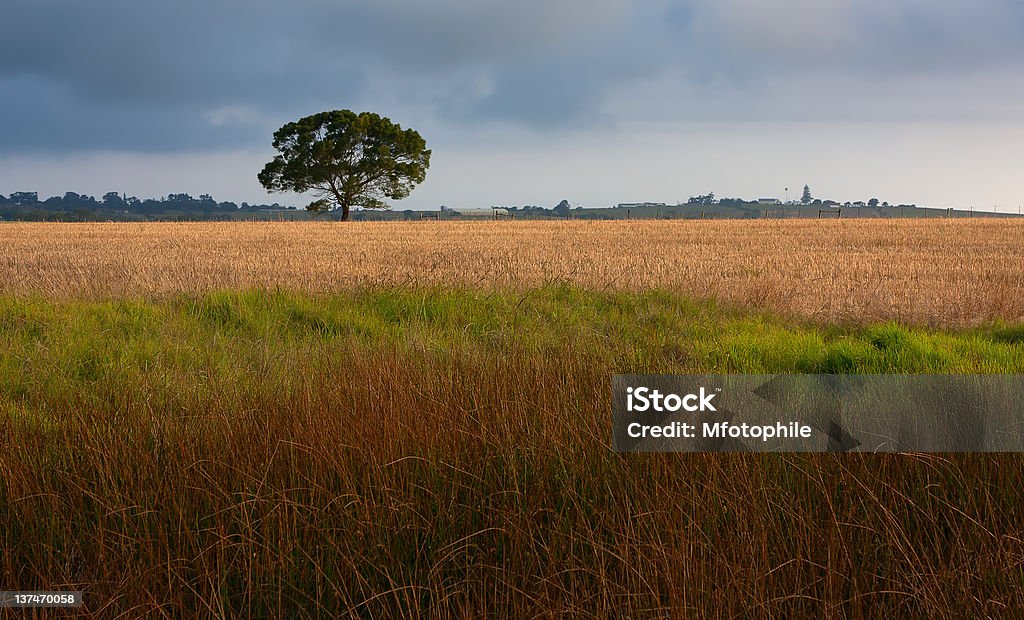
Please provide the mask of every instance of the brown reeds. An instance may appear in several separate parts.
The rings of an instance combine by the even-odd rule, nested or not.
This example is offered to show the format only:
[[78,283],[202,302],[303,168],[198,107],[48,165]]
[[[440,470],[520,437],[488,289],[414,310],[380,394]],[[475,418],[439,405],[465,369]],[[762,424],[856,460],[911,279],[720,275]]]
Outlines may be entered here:
[[47,404],[52,425],[26,415],[0,417],[2,580],[19,588],[85,589],[88,613],[98,616],[421,617],[1009,617],[1024,605],[1021,503],[1024,475],[1018,459],[996,456],[744,455],[614,454],[608,446],[607,379],[599,361],[565,348],[545,358],[512,350],[495,357],[341,346],[311,358],[292,351],[273,371],[277,380],[243,387],[211,378],[210,396],[156,402],[144,391],[104,394],[105,407],[85,395]]

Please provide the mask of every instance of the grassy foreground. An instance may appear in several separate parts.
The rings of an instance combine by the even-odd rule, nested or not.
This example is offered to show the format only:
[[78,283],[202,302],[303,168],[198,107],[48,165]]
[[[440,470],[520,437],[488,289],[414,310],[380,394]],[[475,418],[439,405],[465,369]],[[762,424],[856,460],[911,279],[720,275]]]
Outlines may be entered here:
[[913,330],[898,326],[830,327],[733,310],[664,293],[596,293],[562,286],[515,292],[460,289],[370,289],[343,295],[254,292],[171,297],[160,301],[49,301],[39,298],[0,297],[0,580],[7,589],[85,589],[88,612],[217,616],[359,615],[369,617],[668,615],[873,617],[880,616],[1002,616],[1024,606],[1024,467],[1016,455],[927,456],[614,454],[610,449],[610,377],[613,372],[1024,372],[1024,327],[996,326],[957,332]]

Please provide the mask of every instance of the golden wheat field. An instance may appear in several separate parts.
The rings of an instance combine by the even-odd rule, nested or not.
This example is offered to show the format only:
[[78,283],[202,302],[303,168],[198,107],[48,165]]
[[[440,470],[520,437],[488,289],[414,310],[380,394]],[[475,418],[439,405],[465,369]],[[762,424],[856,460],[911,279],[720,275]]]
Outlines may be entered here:
[[0,225],[0,293],[69,297],[155,296],[240,288],[283,288],[316,292],[339,291],[365,286],[452,285],[479,288],[535,287],[554,282],[577,284],[587,288],[633,290],[653,287],[822,320],[853,321],[897,320],[917,324],[964,326],[995,320],[1024,320],[1024,221],[1006,220],[689,221],[316,223],[108,223],[86,224],[16,223]]

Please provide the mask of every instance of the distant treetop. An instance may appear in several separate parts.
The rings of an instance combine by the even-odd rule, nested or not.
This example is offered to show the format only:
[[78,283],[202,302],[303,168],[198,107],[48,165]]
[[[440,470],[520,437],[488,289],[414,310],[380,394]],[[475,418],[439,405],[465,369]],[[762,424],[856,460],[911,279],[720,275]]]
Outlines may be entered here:
[[412,129],[406,129],[386,118],[370,112],[355,113],[349,110],[336,110],[308,116],[283,126],[274,135],[273,146],[279,153],[258,175],[260,183],[269,191],[313,192],[316,198],[307,208],[311,211],[320,212],[336,208],[342,211],[342,220],[347,220],[351,208],[356,206],[371,209],[387,208],[382,199],[400,199],[408,196],[412,189],[425,179],[431,153],[421,135]]

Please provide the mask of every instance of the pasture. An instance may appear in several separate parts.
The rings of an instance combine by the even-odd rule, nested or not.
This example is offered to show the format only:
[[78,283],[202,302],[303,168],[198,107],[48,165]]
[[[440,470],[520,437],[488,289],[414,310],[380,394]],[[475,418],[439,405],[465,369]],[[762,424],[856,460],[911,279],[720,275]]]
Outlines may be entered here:
[[58,298],[134,298],[245,289],[283,289],[311,292],[343,292],[368,287],[452,286],[483,290],[526,289],[559,282],[595,290],[641,291],[656,288],[690,296],[831,322],[866,323],[891,320],[931,326],[970,326],[998,320],[1024,320],[1024,220],[922,220],[642,221],[313,223],[5,224],[0,227],[0,293]]
[[88,614],[173,616],[550,617],[1007,616],[1024,605],[1024,468],[1018,455],[615,454],[610,448],[609,380],[613,373],[747,373],[805,372],[1024,373],[1023,225],[1008,221],[821,221],[803,222],[431,222],[363,224],[4,224],[0,235],[0,581],[22,588],[85,589]]

